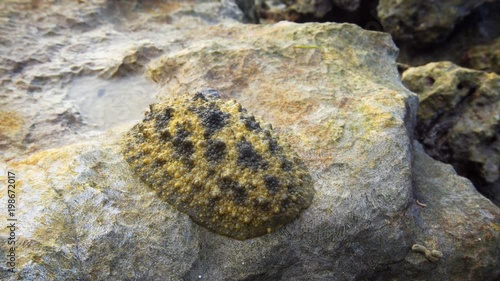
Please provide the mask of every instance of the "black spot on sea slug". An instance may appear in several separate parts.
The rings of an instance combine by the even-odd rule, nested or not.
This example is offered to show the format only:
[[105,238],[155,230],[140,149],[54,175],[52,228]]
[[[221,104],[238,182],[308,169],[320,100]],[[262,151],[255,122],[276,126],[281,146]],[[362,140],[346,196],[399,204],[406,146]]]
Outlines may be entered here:
[[289,185],[286,187],[288,191],[288,193],[292,194],[296,194],[297,192],[297,187],[292,185]]
[[217,212],[218,205],[220,205],[220,203],[219,203],[221,199],[220,197],[213,197],[206,201],[206,207],[208,212],[213,213]]
[[210,139],[207,141],[207,145],[205,153],[205,158],[210,162],[217,162],[221,160],[225,157],[226,153],[226,145],[223,141],[219,139],[215,139],[215,140]]
[[182,158],[188,159],[194,152],[194,145],[192,141],[190,140],[189,135],[190,137],[190,132],[186,130],[181,127],[178,127],[175,134],[172,139],[172,144],[176,153]]
[[223,193],[226,193],[236,189],[239,189],[239,187],[236,187],[240,184],[238,182],[228,177],[218,178],[217,183],[218,187],[220,188]]
[[160,132],[160,140],[164,142],[166,142],[170,141],[171,137],[172,137],[170,133],[167,129],[165,129]]
[[287,159],[285,158],[283,158],[281,163],[281,167],[283,170],[284,171],[290,171],[292,169],[293,165],[293,163]]
[[262,210],[267,211],[270,209],[271,205],[271,203],[269,199],[261,197],[253,199],[252,203],[254,207],[258,208]]
[[236,181],[233,180],[229,178],[222,178],[218,180],[218,185],[222,192],[227,195],[231,196],[233,201],[238,204],[242,204],[246,202],[247,196],[247,191],[245,187],[241,185]]
[[153,107],[154,106],[150,105],[150,110],[145,113],[145,117],[144,117],[143,121],[149,121],[153,119],[154,118]]
[[209,138],[214,133],[218,130],[224,127],[228,118],[228,114],[224,113],[217,108],[208,108],[204,109],[198,110],[198,114],[201,119],[202,124],[205,129],[206,135],[205,133],[205,138]]
[[157,168],[161,167],[166,163],[168,162],[164,159],[160,158],[155,158],[153,164],[153,168]]
[[234,190],[233,195],[233,201],[237,204],[243,204],[246,202],[247,198],[247,192],[244,186],[238,185],[238,188]]
[[247,129],[251,130],[252,131],[260,130],[261,129],[260,124],[256,121],[254,116],[249,116],[251,117],[245,116],[240,116],[240,118],[244,123]]
[[268,140],[269,146],[269,150],[273,153],[274,153],[278,152],[279,148],[278,142],[274,139],[269,138],[271,139]]
[[[155,117],[155,130],[158,131],[162,131],[167,127],[169,122],[172,118],[174,114],[174,109],[169,107],[168,107],[161,112],[156,114]],[[146,116],[146,120],[148,117],[149,116]]]
[[194,101],[201,99],[202,100],[206,102],[208,101],[206,97],[200,92],[196,92],[198,93],[195,93],[192,99]]
[[280,182],[278,178],[274,176],[268,175],[264,175],[263,177],[265,184],[265,185],[268,190],[270,194],[275,194],[280,188]]
[[236,146],[238,151],[238,157],[237,164],[242,166],[248,168],[255,170],[260,169],[258,168],[264,169],[267,167],[267,163],[263,160],[262,156],[257,153],[251,143],[244,140],[239,142]]
[[290,198],[286,197],[287,198],[280,199],[280,201],[281,207],[286,209],[287,208],[290,206],[291,202]]

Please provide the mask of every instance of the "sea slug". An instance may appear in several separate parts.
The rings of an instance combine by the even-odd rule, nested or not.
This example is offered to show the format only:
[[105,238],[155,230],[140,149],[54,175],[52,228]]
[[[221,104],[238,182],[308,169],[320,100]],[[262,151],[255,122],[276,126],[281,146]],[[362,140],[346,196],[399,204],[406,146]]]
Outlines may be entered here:
[[198,224],[216,233],[241,240],[257,237],[274,231],[298,217],[301,211],[310,205],[314,194],[313,181],[304,164],[291,148],[276,136],[271,125],[264,125],[234,100],[227,101],[221,98],[218,92],[212,89],[207,89],[193,95],[187,95],[152,104],[143,121],[135,126],[126,134],[122,145],[125,158],[137,175],[165,201],[180,211],[186,213]]

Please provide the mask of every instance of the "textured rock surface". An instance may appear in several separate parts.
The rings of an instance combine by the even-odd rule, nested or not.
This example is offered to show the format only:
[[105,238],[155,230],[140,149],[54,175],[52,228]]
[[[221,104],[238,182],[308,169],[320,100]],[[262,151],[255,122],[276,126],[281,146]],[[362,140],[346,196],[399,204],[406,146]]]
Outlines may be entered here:
[[[497,16],[500,14],[500,0],[493,2],[486,2],[473,11],[458,24],[450,35],[444,42],[425,49],[419,48],[419,45],[412,42],[398,42],[398,47],[400,51],[398,58],[398,62],[405,63],[414,66],[424,65],[431,62],[442,61],[451,61],[459,65],[480,70],[471,64],[473,61],[468,58],[469,52],[472,59],[478,55],[482,59],[482,51],[476,54],[475,46],[491,45],[495,38],[500,37],[500,17]],[[481,61],[476,67],[481,67],[486,61]],[[487,53],[494,52],[492,48]]]
[[253,23],[258,23],[260,22],[259,17],[255,3],[255,1],[241,0],[235,0],[236,3],[243,13],[244,15],[244,22]]
[[[207,85],[215,86],[228,98],[235,98],[250,112],[273,124],[281,138],[290,143],[307,165],[315,181],[316,194],[312,204],[294,221],[274,233],[247,241],[238,247],[238,253],[256,253],[250,260],[243,260],[245,267],[237,267],[224,273],[218,270],[230,260],[242,260],[243,256],[234,257],[234,244],[219,245],[220,239],[203,247],[208,251],[201,254],[203,261],[191,273],[190,278],[207,273],[214,280],[255,278],[275,280],[328,278],[349,279],[372,274],[374,270],[405,256],[410,246],[405,228],[407,222],[400,216],[410,201],[411,172],[410,167],[410,149],[406,126],[412,126],[412,110],[416,107],[414,97],[400,84],[394,61],[396,51],[388,36],[381,33],[364,32],[358,27],[350,25],[280,23],[272,26],[235,26],[224,29],[212,27],[205,30],[207,40],[175,53],[168,54],[152,62],[147,73],[152,79],[163,85],[165,98],[170,98],[177,93],[192,92]],[[361,237],[355,243],[347,242],[348,237]],[[226,37],[215,40],[211,39],[221,33]],[[274,264],[274,270],[268,270],[267,263]],[[351,34],[364,34],[354,39]],[[220,261],[212,264],[216,256]],[[390,242],[391,248],[383,246]]]
[[[416,193],[414,172],[423,173],[416,163],[432,166],[431,172],[442,166],[433,160],[411,163],[411,138],[417,99],[400,82],[394,61],[397,51],[387,34],[363,31],[352,25],[320,24],[299,25],[286,23],[269,26],[246,26],[237,24],[243,17],[232,1],[83,1],[78,5],[72,2],[16,2],[16,8],[0,9],[2,14],[16,13],[10,17],[2,17],[2,47],[1,80],[8,94],[2,94],[2,137],[13,138],[0,148],[12,159],[0,168],[14,171],[18,177],[18,273],[10,274],[5,267],[6,244],[0,247],[0,280],[375,280],[407,280],[410,275],[416,280],[439,279],[498,279],[498,225],[498,210],[468,188],[465,193],[443,193],[432,214],[440,214],[452,222],[447,224],[433,216],[423,217],[414,199],[427,200],[424,193]],[[250,112],[273,124],[278,135],[292,145],[311,171],[317,193],[311,205],[294,221],[272,233],[243,242],[213,233],[193,223],[189,217],[164,202],[134,174],[121,155],[119,143],[123,135],[140,118],[132,115],[144,111],[142,104],[154,91],[147,87],[136,88],[137,84],[146,83],[139,75],[159,53],[165,54],[149,66],[148,75],[163,86],[159,100],[208,86],[217,87],[228,98],[235,98]],[[447,168],[427,186],[431,191],[450,190],[461,180]],[[429,262],[423,254],[410,251],[413,244],[421,244],[431,250],[435,248],[444,254],[438,262]],[[429,240],[414,226],[425,218],[427,226],[447,225],[443,232],[435,231]],[[79,141],[71,145],[37,152],[22,160],[19,153],[45,149],[49,145]],[[69,131],[71,120],[79,114],[82,127]],[[464,235],[450,246],[442,247],[449,237]],[[483,244],[478,242],[476,229],[484,231]],[[4,227],[0,232],[0,241],[6,241],[8,233]],[[133,119],[129,126],[117,129],[115,125]],[[18,111],[29,116],[20,120],[15,118]],[[60,141],[74,131],[76,138]],[[0,220],[6,221],[6,212],[0,212]],[[6,193],[0,192],[0,201],[5,202]],[[456,215],[465,219],[451,221]],[[69,107],[72,114],[62,114]],[[114,128],[104,135],[104,128]],[[464,250],[461,245],[474,246]]]
[[410,68],[403,73],[402,81],[408,88],[419,95],[420,102],[416,132],[417,138],[422,141],[427,152],[432,156],[442,161],[453,165],[458,173],[471,179],[479,190],[500,206],[500,76],[493,73],[488,73],[462,68],[448,62],[440,62],[414,68]]
[[385,31],[390,33],[396,41],[410,42],[412,45],[416,45],[422,47],[443,41],[453,30],[456,24],[466,15],[487,0],[457,0],[435,1],[399,0],[380,0],[377,9],[378,16],[381,21]]
[[463,59],[463,63],[467,66],[474,69],[481,70],[489,72],[495,72],[500,75],[500,38],[497,39],[488,44],[475,46],[469,49],[465,55]]
[[360,5],[360,0],[332,0],[332,4],[333,3],[340,8],[345,10],[348,11],[353,11],[357,9]]
[[[17,238],[18,273],[14,274],[6,271],[5,264],[6,247],[1,248],[2,269],[0,279],[7,280],[164,280],[166,275],[171,280],[181,280],[197,259],[199,241],[194,238],[192,223],[184,214],[158,200],[157,195],[141,183],[137,177],[133,176],[121,154],[119,145],[107,143],[101,140],[38,153],[17,164],[9,165],[9,169],[17,174],[18,222]],[[117,135],[113,133],[103,139],[115,139]],[[1,236],[3,242],[6,238],[6,233],[2,229]],[[3,192],[1,200],[7,200]],[[0,217],[6,220],[4,211]]]
[[332,4],[330,0],[286,0],[282,2],[287,5],[288,11],[292,11],[298,14],[306,14],[311,15],[317,18],[321,18],[326,14],[332,9]]
[[242,240],[259,236],[274,231],[297,217],[301,211],[310,205],[314,194],[313,182],[305,166],[291,148],[277,138],[271,125],[265,125],[234,100],[227,101],[222,99],[216,90],[211,89],[151,105],[143,121],[133,127],[127,134],[123,141],[123,151],[125,158],[141,179],[157,192],[160,198],[188,215],[196,222],[217,233]]
[[244,16],[234,1],[167,1],[81,1],[77,6],[73,2],[35,1],[10,1],[0,1],[0,83],[2,87],[0,94],[0,117],[5,131],[0,132],[0,147],[5,150],[0,159],[7,160],[44,148],[57,146],[85,138],[92,139],[91,131],[100,131],[131,120],[138,120],[149,103],[154,102],[154,86],[142,76],[146,63],[161,53],[179,49],[193,40],[202,30],[196,27],[220,22],[235,23],[243,20]]
[[308,15],[312,15],[313,17],[320,18],[324,16],[333,9],[337,9],[339,8],[348,11],[353,11],[357,9],[360,4],[360,0],[283,0],[282,2],[286,4],[289,11],[292,11],[299,14]]
[[[117,206],[126,205],[139,216],[144,210],[155,211],[154,203],[168,212],[174,209],[157,198],[147,204],[116,203],[114,195],[133,196],[138,200],[155,194],[120,164],[109,159],[119,159],[115,152],[115,145],[76,149],[72,147],[53,152],[47,160],[40,154],[15,167],[23,174],[25,186],[52,186],[64,190],[60,205],[73,204],[80,191],[107,195],[100,205],[94,206],[86,198],[72,212],[73,221],[90,222],[78,227],[83,233],[76,235],[78,244],[60,238],[56,247],[67,248],[71,259],[83,262],[83,269],[77,273],[90,272],[113,279],[121,272],[132,272],[138,280],[152,274],[167,276],[172,268],[159,268],[164,262],[126,270],[125,261],[142,259],[140,255],[122,259],[121,253],[106,251],[96,257],[89,249],[98,249],[103,243],[111,247],[124,242],[127,249],[143,246],[135,243],[134,237],[147,237],[148,248],[163,249],[164,239],[170,239],[171,247],[185,247],[188,258],[183,264],[190,269],[179,268],[176,273],[187,279],[196,279],[200,275],[209,280],[239,280],[253,278],[287,280],[293,276],[299,279],[329,278],[348,279],[372,275],[377,269],[404,257],[408,252],[411,243],[406,220],[402,215],[411,201],[410,141],[407,131],[413,125],[412,112],[416,107],[416,98],[403,87],[399,80],[394,61],[397,52],[388,35],[364,31],[352,25],[282,23],[271,26],[206,26],[202,39],[192,46],[159,58],[147,72],[170,93],[180,94],[202,85],[216,85],[226,97],[236,98],[248,110],[274,125],[278,134],[291,144],[309,168],[315,182],[316,199],[297,219],[271,234],[241,242],[218,235],[192,223],[188,216],[178,212],[161,221],[162,227],[191,226],[185,230],[181,227],[180,232],[162,231],[163,238],[148,228],[152,223],[141,222],[137,216],[121,223],[122,216],[129,217]],[[28,258],[30,264],[20,264],[20,277],[49,270],[65,260]],[[30,163],[43,167],[50,178],[27,175]],[[40,225],[35,232],[26,234],[23,239],[37,240],[49,230]],[[43,220],[46,208],[34,213],[27,205],[21,205],[34,220]],[[121,219],[108,215],[106,221],[89,219],[97,213],[114,213]],[[110,260],[100,264],[110,269],[104,272],[88,261]],[[80,164],[82,155],[90,154],[91,164]],[[168,215],[151,216],[148,212],[143,219],[150,220],[161,219]],[[122,225],[130,227],[129,231],[111,229]],[[127,186],[117,191],[113,182]],[[113,174],[114,180],[98,180]],[[103,235],[96,233],[89,225],[94,225]],[[36,158],[47,162],[45,168]],[[31,221],[20,214],[20,220]],[[145,225],[135,232],[139,223]],[[52,158],[61,160],[50,164]]]
[[[442,253],[442,257],[433,262],[429,261],[424,254],[413,251],[408,254],[403,261],[387,271],[395,270],[402,273],[398,280],[496,280],[500,274],[500,268],[497,263],[500,252],[500,245],[498,241],[500,237],[500,211],[496,206],[477,192],[472,184],[466,179],[457,175],[451,166],[437,161],[426,155],[421,145],[415,141],[413,160],[414,198],[421,204],[410,207],[410,212],[415,219],[412,228],[415,236],[413,243],[424,246],[429,250],[436,250]],[[387,280],[392,278],[384,273],[375,280]]]

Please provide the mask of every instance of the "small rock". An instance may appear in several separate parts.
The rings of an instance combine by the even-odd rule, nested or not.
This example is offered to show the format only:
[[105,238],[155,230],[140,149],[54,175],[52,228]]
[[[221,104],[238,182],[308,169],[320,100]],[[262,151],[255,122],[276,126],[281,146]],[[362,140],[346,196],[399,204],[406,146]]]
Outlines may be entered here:
[[475,46],[469,49],[463,57],[462,62],[467,66],[474,69],[479,70],[490,72],[495,72],[500,75],[500,38],[497,39],[488,44]]
[[255,3],[255,1],[241,0],[236,0],[236,2],[239,8],[240,8],[244,15],[244,22],[251,23],[256,23],[256,24],[260,22],[259,17]]
[[295,13],[303,15],[312,15],[313,17],[320,18],[327,14],[333,7],[331,1],[332,0],[282,0],[287,5],[287,9],[289,13],[293,11]]
[[420,102],[417,118],[416,136],[423,144],[426,150],[430,155],[443,162],[452,164],[460,175],[468,177],[483,194],[500,206],[500,76],[495,74],[463,68],[449,62],[438,62],[419,67],[410,68],[403,73],[402,78],[403,83],[412,91],[418,94]]
[[343,10],[352,12],[359,8],[360,0],[282,0],[288,7],[288,11],[293,11],[299,14],[306,15],[311,15],[317,18],[321,18],[333,9],[339,8]]
[[381,21],[385,31],[390,33],[396,41],[400,41],[407,42],[414,46],[423,47],[443,41],[453,30],[456,24],[465,16],[487,0],[470,0],[448,1],[429,1],[407,0],[380,0],[377,9],[378,16]]
[[446,40],[429,48],[422,49],[419,42],[412,41],[404,42],[394,37],[398,42],[398,47],[400,51],[398,58],[398,62],[416,66],[424,65],[428,63],[440,61],[450,61],[456,64],[479,70],[484,67],[495,62],[487,62],[486,58],[495,52],[494,49],[489,50],[483,49],[479,51],[472,50],[477,46],[488,46],[495,38],[500,37],[500,17],[497,16],[500,14],[500,1],[494,2],[486,2],[473,11],[460,22]]
[[[475,280],[497,280],[500,276],[500,269],[498,255],[500,248],[500,209],[478,192],[469,180],[457,175],[451,165],[442,163],[433,159],[426,154],[421,144],[415,140],[413,158],[413,173],[415,202],[409,207],[409,212],[415,219],[411,222],[415,235],[412,249],[402,262],[390,267],[402,274],[395,280],[465,280],[469,278]],[[427,207],[419,206],[416,200],[426,203]],[[386,280],[391,279],[380,276],[380,280]],[[481,254],[475,251],[481,247]]]

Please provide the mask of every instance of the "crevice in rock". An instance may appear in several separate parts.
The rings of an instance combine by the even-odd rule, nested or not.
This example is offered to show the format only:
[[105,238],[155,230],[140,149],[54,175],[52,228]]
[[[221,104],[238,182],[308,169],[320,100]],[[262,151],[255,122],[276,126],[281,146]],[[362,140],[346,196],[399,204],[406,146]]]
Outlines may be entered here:
[[333,6],[331,10],[321,17],[317,17],[312,14],[301,14],[291,10],[284,11],[282,14],[271,14],[264,10],[260,9],[260,17],[267,19],[273,19],[277,21],[282,20],[287,20],[299,23],[314,22],[326,22],[349,23],[355,24],[367,30],[383,31],[383,28],[377,17],[376,8],[378,4],[378,1],[362,0],[358,8],[353,11],[348,11],[341,8],[332,3]]

